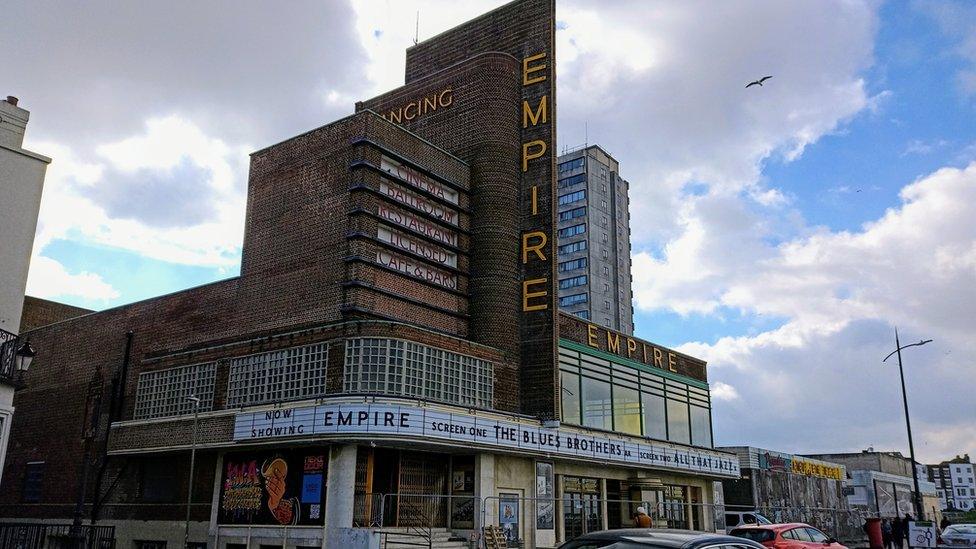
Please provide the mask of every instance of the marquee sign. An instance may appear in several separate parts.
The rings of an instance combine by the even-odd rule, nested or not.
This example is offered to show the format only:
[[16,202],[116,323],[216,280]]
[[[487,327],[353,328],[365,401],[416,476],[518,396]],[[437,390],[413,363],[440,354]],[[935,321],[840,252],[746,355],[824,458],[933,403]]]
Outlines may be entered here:
[[758,454],[759,469],[781,472],[787,472],[797,475],[826,478],[836,480],[842,480],[845,476],[843,467],[815,460],[811,460],[775,452],[765,451]]
[[836,480],[840,480],[844,478],[843,467],[820,462],[807,460],[797,457],[793,457],[791,465],[792,472],[799,475],[821,477]]
[[342,403],[288,408],[238,414],[235,419],[234,440],[241,442],[265,441],[333,435],[375,437],[398,437],[431,442],[449,442],[461,445],[506,450],[517,450],[521,453],[567,458],[593,459],[615,464],[644,466],[652,468],[691,472],[729,478],[739,478],[739,463],[736,455],[637,438],[598,434],[569,427],[543,428],[537,423],[523,423],[496,419],[466,412],[453,412],[407,404],[378,404]]

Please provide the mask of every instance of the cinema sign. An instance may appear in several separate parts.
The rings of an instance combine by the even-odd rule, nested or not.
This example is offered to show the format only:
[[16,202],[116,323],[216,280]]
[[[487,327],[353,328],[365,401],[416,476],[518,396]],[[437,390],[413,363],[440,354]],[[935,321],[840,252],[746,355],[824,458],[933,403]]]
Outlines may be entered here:
[[379,404],[353,403],[327,403],[236,414],[233,439],[238,442],[265,442],[306,437],[318,439],[333,437],[346,440],[356,435],[365,439],[389,438],[431,443],[446,442],[467,447],[478,447],[553,458],[574,458],[599,461],[610,464],[628,465],[697,473],[728,478],[739,478],[738,458],[733,454],[634,437],[596,434],[572,427],[544,428],[536,421],[521,422],[498,418],[490,414],[466,411],[454,411],[411,403],[390,402]]

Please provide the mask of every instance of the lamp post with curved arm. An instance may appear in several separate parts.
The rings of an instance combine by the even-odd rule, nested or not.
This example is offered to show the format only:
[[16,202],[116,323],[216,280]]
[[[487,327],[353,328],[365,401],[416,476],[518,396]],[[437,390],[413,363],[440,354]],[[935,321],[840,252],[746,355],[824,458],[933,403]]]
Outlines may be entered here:
[[897,328],[895,330],[896,345],[897,349],[884,358],[882,362],[886,362],[891,356],[897,354],[903,399],[909,446],[911,463],[912,475],[914,483],[914,497],[915,517],[917,521],[923,519],[923,510],[914,450],[913,442],[904,376],[901,355],[901,350],[909,347],[925,345],[933,340],[920,340],[919,342],[901,346],[899,340]]

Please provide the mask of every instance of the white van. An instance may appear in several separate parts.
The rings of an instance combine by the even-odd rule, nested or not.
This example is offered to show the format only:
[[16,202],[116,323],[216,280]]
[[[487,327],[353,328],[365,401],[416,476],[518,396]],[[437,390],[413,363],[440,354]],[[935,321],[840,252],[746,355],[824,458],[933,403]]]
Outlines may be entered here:
[[756,511],[733,511],[725,513],[725,519],[726,533],[732,529],[743,526],[772,524],[772,522],[761,514]]

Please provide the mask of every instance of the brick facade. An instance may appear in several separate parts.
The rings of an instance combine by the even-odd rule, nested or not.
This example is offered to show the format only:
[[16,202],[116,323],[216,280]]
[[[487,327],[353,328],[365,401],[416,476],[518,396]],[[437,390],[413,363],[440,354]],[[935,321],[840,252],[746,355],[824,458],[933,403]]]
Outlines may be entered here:
[[37,328],[94,312],[91,310],[52,301],[30,296],[25,296],[19,331],[18,333],[28,332]]

